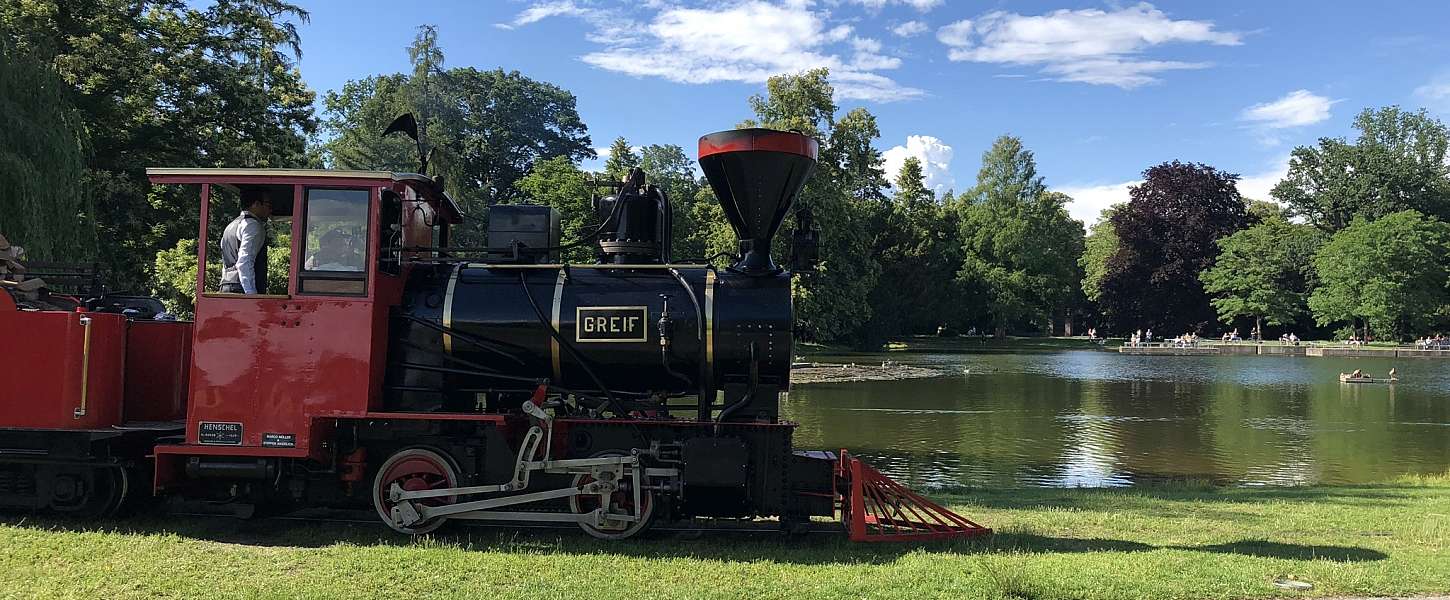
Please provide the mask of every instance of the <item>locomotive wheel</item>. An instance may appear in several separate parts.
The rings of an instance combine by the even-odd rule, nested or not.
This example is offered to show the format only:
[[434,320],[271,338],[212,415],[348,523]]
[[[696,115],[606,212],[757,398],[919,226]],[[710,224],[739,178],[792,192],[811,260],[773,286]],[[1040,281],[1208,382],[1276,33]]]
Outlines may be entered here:
[[[392,509],[397,504],[389,500],[389,491],[395,482],[405,491],[416,491],[457,487],[458,477],[452,463],[438,452],[423,448],[408,448],[395,453],[380,467],[374,480],[373,502],[378,514],[389,527],[398,532],[411,535],[420,535],[434,531],[446,521],[446,517],[438,517],[408,526],[401,526],[394,523],[392,517]],[[415,500],[416,505],[435,506],[450,504],[456,501],[455,496]]]
[[[580,522],[579,525],[585,532],[594,537],[607,540],[623,540],[634,536],[648,528],[651,523],[654,504],[652,491],[643,491],[641,495],[640,521],[622,523],[616,526],[608,526],[598,527],[591,523]],[[633,513],[634,506],[632,485],[639,485],[638,481],[632,481],[610,495],[609,512]],[[570,510],[577,515],[591,512],[599,508],[599,500],[597,495],[576,495],[569,498]],[[577,488],[595,480],[590,474],[578,474],[573,481],[573,486]],[[592,458],[620,456],[625,456],[623,452],[605,451],[594,455]],[[619,481],[625,481],[622,476]]]
[[77,472],[52,472],[50,484],[51,489],[50,508],[59,514],[84,519],[95,519],[107,517],[116,512],[126,499],[130,485],[129,476],[125,468],[118,467],[97,467],[87,476]]

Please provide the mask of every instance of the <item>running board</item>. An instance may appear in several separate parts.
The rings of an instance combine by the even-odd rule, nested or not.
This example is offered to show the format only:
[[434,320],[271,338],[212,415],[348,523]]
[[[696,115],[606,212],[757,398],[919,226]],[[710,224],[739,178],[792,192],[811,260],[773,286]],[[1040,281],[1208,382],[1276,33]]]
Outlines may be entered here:
[[911,491],[858,459],[851,457],[842,449],[836,467],[837,505],[851,542],[929,541],[967,538],[990,535],[992,531]]

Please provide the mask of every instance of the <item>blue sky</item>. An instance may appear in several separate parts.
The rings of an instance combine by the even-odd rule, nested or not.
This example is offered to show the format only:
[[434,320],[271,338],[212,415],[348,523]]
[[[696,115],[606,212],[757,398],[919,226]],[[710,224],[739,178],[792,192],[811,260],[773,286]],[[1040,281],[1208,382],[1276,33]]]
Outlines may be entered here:
[[303,27],[302,75],[320,93],[353,78],[406,70],[406,50],[417,24],[437,24],[448,65],[515,70],[573,91],[596,148],[623,134],[633,144],[674,143],[692,153],[698,135],[730,127],[750,115],[745,101],[770,74],[831,66],[842,111],[865,105],[878,119],[889,167],[913,155],[925,161],[933,187],[965,189],[974,181],[981,154],[1000,133],[1018,135],[1034,153],[1049,186],[1075,196],[1069,211],[1090,224],[1104,205],[1126,199],[1126,188],[1147,166],[1171,159],[1204,162],[1242,175],[1241,192],[1261,199],[1283,173],[1290,149],[1323,136],[1351,135],[1352,116],[1364,107],[1392,104],[1429,108],[1445,119],[1450,110],[1450,1],[1361,3],[1239,1],[1154,3],[1048,2],[962,2],[950,0],[851,0],[716,2],[546,0],[412,3],[357,1],[302,2],[312,21]]

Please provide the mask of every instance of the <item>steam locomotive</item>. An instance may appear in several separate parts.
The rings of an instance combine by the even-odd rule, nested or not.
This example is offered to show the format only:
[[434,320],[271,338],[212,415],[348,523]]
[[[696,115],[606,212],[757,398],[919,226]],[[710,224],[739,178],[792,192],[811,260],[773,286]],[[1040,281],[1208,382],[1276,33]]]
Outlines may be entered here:
[[[199,269],[194,322],[160,320],[99,301],[65,312],[39,299],[0,292],[0,347],[22,339],[46,342],[12,360],[0,402],[0,508],[100,517],[156,497],[277,512],[305,507],[372,510],[388,527],[406,534],[429,533],[450,520],[575,524],[596,538],[626,539],[657,523],[729,523],[790,530],[838,519],[856,541],[974,536],[990,531],[907,490],[844,452],[798,451],[791,444],[795,425],[780,419],[780,399],[789,389],[793,336],[791,272],[775,264],[771,243],[814,167],[819,144],[797,133],[745,128],[700,137],[699,163],[740,243],[731,266],[671,262],[672,208],[669,196],[637,169],[592,205],[599,223],[578,240],[561,241],[559,214],[549,206],[501,205],[489,209],[487,247],[451,246],[450,232],[465,217],[437,180],[420,175],[374,171],[153,168],[147,171],[153,184],[199,185],[198,264],[208,264],[211,211],[233,211],[238,196],[262,193],[273,199],[272,229],[290,228],[291,258],[285,294],[219,293],[205,269]],[[799,213],[791,262],[808,267],[817,235]],[[593,263],[560,264],[560,251],[586,245],[595,251]]]

